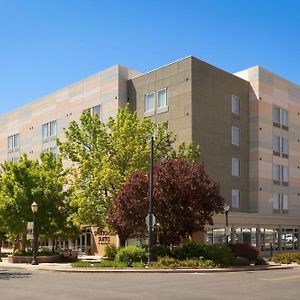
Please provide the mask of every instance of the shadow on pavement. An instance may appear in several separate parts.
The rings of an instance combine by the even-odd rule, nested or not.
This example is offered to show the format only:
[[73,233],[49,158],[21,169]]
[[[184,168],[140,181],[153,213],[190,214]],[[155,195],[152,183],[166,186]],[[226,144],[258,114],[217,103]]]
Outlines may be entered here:
[[33,273],[23,272],[9,272],[4,270],[0,270],[0,280],[7,280],[21,278],[29,278],[32,274]]

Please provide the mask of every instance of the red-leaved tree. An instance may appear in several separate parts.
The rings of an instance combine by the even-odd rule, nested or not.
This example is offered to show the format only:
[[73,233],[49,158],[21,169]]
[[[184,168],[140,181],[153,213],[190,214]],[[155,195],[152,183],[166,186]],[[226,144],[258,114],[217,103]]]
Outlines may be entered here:
[[[210,177],[206,173],[203,164],[200,162],[196,163],[182,159],[170,159],[156,163],[154,169],[154,186],[153,195],[154,207],[153,211],[159,224],[159,229],[161,241],[164,245],[174,244],[189,236],[194,232],[203,229],[206,224],[213,224],[212,216],[217,213],[223,212],[224,200],[220,194],[220,186]],[[139,172],[135,172],[123,186],[114,200],[113,205],[108,218],[108,223],[115,229],[119,236],[121,245],[125,244],[127,238],[132,237],[144,236],[146,232],[145,218],[148,212],[149,184],[149,176]]]

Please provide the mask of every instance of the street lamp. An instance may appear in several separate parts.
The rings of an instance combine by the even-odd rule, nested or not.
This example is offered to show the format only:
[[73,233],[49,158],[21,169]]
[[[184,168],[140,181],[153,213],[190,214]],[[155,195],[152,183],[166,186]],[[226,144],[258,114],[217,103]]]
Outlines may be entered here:
[[33,259],[31,263],[33,265],[38,265],[37,256],[37,242],[36,238],[35,221],[35,215],[38,209],[38,204],[35,202],[34,201],[31,205],[31,209],[33,213],[33,247],[32,245],[33,253]]
[[149,219],[149,223],[148,228],[149,232],[148,237],[148,264],[151,263],[152,259],[152,253],[153,233],[153,207],[153,172],[154,152],[154,137],[152,134],[151,139],[150,159],[150,171],[149,190],[149,215],[148,213]]
[[226,231],[225,229],[226,237],[226,244],[228,244],[228,214],[230,207],[228,204],[225,204],[224,207],[225,216],[226,224]]

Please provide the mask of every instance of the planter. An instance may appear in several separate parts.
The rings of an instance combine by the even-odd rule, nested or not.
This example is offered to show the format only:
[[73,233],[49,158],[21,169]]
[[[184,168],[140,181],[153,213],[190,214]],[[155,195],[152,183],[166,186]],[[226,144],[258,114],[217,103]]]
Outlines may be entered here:
[[[57,263],[62,262],[62,256],[60,255],[55,255],[51,256],[38,256],[37,259],[38,263]],[[33,256],[17,256],[9,255],[8,258],[8,262],[13,263],[31,263],[33,258],[31,257]]]

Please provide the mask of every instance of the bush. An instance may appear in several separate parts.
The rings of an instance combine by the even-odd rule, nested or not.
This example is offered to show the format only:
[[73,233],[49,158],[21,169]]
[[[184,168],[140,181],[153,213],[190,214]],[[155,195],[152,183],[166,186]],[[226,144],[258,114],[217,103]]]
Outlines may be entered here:
[[215,245],[197,243],[193,242],[189,242],[182,247],[177,253],[178,258],[182,259],[197,258],[201,257],[206,260],[212,260],[215,264],[220,265],[229,265],[233,262],[234,257],[231,251],[227,245],[221,244],[213,244]]
[[151,267],[158,268],[211,268],[215,267],[215,265],[212,261],[208,260],[204,260],[203,258],[197,259],[198,258],[191,259],[181,260],[170,257],[160,257],[157,262],[155,262],[151,263]]
[[113,244],[108,244],[110,245],[106,245],[104,248],[104,255],[107,257],[112,259],[113,261],[115,258],[117,253],[117,249],[115,245]]
[[267,265],[268,264],[266,260],[262,257],[258,257],[255,263],[257,265]]
[[144,268],[145,267],[145,263],[143,262],[133,262],[132,265],[133,268]]
[[156,260],[160,257],[170,256],[171,254],[171,252],[169,248],[165,246],[161,245],[155,245],[152,250],[153,250],[153,259]]
[[300,264],[300,252],[285,252],[287,253],[282,253],[274,254],[272,258],[272,262],[273,261],[277,263],[286,264],[295,263]]
[[244,257],[240,257],[238,256],[234,259],[233,264],[235,266],[249,266],[250,262],[249,259],[248,259]]
[[54,255],[52,251],[49,250],[44,248],[42,248],[38,250],[37,255],[40,256],[52,256]]
[[236,257],[240,257],[247,258],[251,263],[251,261],[255,262],[258,258],[259,254],[259,250],[255,247],[249,244],[244,244],[238,243],[240,244],[230,244],[228,245],[231,250]]
[[130,266],[135,262],[146,262],[147,260],[147,251],[143,248],[135,246],[129,246],[122,248],[117,252],[116,257],[116,261],[119,262],[123,262]]
[[109,261],[105,261],[98,263],[89,262],[85,261],[78,261],[71,264],[72,267],[87,268],[125,268],[127,267],[127,264],[123,262]]
[[16,249],[13,253],[14,256],[30,256],[32,255],[32,251],[28,251],[28,252],[25,250]]

